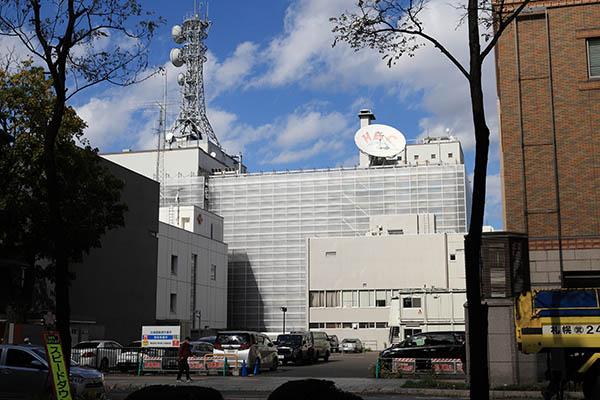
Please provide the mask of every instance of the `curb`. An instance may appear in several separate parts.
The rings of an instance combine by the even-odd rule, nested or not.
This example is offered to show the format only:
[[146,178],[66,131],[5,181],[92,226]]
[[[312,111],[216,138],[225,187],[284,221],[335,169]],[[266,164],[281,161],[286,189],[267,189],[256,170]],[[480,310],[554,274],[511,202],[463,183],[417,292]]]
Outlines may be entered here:
[[[335,385],[341,389],[359,395],[404,395],[422,397],[435,397],[464,398],[468,399],[470,394],[468,390],[459,390],[423,388],[408,388],[394,387],[391,385],[378,388],[372,387],[342,387]],[[490,398],[497,399],[544,399],[540,391],[522,391],[500,390],[492,390],[490,393]],[[107,387],[106,394],[115,393],[129,393],[155,383],[142,384],[117,384]],[[254,393],[264,393],[266,398],[273,391],[263,388],[250,385],[243,388],[243,392]],[[233,388],[219,388],[208,383],[200,382],[200,386],[212,387],[224,393],[234,393],[240,391]],[[583,399],[583,393],[579,392],[565,392],[565,399]]]

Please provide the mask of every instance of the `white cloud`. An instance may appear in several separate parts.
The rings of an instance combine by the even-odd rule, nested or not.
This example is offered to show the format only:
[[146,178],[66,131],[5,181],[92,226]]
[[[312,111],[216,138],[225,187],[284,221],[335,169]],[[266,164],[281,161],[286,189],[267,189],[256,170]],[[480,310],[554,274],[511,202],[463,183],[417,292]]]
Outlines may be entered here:
[[238,88],[244,84],[247,77],[251,72],[256,63],[258,45],[251,42],[244,42],[238,45],[232,56],[220,63],[214,53],[208,52],[207,61],[204,67],[204,78],[206,90],[206,96],[208,101],[213,99],[223,92]]

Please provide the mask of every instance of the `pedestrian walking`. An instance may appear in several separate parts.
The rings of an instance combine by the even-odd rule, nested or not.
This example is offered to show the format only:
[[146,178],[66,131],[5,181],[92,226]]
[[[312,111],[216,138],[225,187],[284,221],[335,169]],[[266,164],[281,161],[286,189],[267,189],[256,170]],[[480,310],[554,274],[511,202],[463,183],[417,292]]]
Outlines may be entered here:
[[191,382],[190,372],[188,363],[188,359],[191,354],[190,338],[186,337],[179,347],[178,353],[179,371],[178,369],[177,381],[181,381],[181,376],[185,370],[186,376],[186,382]]

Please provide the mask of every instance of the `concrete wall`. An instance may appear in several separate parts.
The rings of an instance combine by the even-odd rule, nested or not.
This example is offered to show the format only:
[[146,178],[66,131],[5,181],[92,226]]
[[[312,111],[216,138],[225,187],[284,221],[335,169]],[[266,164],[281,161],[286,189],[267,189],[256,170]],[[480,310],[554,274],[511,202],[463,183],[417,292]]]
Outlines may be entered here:
[[216,215],[197,206],[168,206],[166,207],[161,207],[159,213],[159,220],[170,225],[176,226],[183,229],[223,243],[223,217]]
[[[202,328],[206,327],[222,329],[226,327],[227,321],[227,245],[222,242],[200,234],[196,234],[161,222],[159,226],[158,286],[156,300],[156,319],[162,321],[184,322],[184,330],[191,326],[199,327],[197,318],[192,324],[192,315],[194,311],[200,311],[200,324]],[[192,254],[197,254],[196,279],[196,305],[191,308],[192,292]],[[177,256],[177,268],[176,273],[172,273],[171,268],[172,255]],[[171,294],[176,294],[175,312],[171,312]],[[215,280],[211,279],[211,265],[217,266]]]
[[[125,215],[125,226],[107,232],[101,239],[101,247],[91,250],[82,263],[73,265],[71,269],[76,275],[70,290],[72,314],[72,321],[86,321],[105,326],[104,337],[90,337],[90,339],[113,339],[125,344],[140,337],[142,325],[154,323],[156,315],[156,274],[159,186],[157,182],[106,160],[106,165],[113,174],[126,182],[120,198],[129,208]],[[98,331],[91,328],[91,332]]]
[[[309,238],[309,286],[311,290],[326,289],[337,289],[389,288],[393,287],[414,288],[431,287],[448,288],[450,279],[457,282],[464,276],[464,262],[461,269],[458,261],[449,266],[449,257],[447,251],[447,237],[465,237],[460,234],[433,234],[429,235],[405,235],[371,236],[344,238]],[[455,288],[465,288],[464,282]]]
[[488,336],[488,352],[490,384],[495,385],[532,383],[537,381],[537,373],[536,356],[524,354],[518,350],[515,335],[515,328],[512,299],[492,299],[487,301],[489,307],[488,312],[489,329]]

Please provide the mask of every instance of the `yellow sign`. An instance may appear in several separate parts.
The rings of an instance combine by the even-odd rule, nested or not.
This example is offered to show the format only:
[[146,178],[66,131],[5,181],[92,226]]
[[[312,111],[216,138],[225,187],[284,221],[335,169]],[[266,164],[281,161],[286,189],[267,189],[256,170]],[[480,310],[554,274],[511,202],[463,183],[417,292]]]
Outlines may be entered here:
[[60,336],[58,332],[43,332],[43,338],[48,362],[53,383],[54,392],[58,400],[72,400],[68,373],[66,367],[61,345]]

